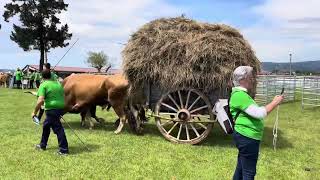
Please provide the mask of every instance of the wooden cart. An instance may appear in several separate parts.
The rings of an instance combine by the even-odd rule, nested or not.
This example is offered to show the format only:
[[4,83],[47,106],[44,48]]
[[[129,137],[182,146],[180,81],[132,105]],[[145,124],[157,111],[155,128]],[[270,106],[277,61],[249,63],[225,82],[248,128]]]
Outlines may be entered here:
[[157,127],[163,136],[168,140],[176,143],[197,144],[206,138],[209,134],[213,126],[216,121],[216,117],[213,111],[213,106],[218,99],[218,98],[225,97],[227,91],[219,89],[213,90],[209,92],[205,92],[198,88],[191,87],[187,88],[183,88],[176,90],[162,90],[153,83],[149,83],[144,86],[143,91],[146,98],[146,106],[153,112],[149,115],[155,118]]

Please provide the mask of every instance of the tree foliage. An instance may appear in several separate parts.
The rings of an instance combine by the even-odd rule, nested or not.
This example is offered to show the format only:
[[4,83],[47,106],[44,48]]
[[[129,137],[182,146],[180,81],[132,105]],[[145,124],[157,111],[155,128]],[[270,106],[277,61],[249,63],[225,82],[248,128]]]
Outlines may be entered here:
[[12,0],[12,2],[7,4],[4,6],[5,10],[3,16],[6,22],[9,22],[9,19],[15,16],[19,16],[20,25],[13,24],[13,30],[10,37],[12,41],[16,42],[24,51],[36,50],[40,50],[40,69],[41,71],[43,66],[44,60],[44,56],[45,52],[48,52],[51,48],[64,47],[68,46],[70,44],[65,42],[66,40],[70,40],[73,34],[69,33],[69,28],[67,24],[61,25],[60,19],[56,16],[63,11],[67,11],[68,4],[65,4],[63,0]]
[[99,71],[97,72],[101,72],[101,69],[106,66],[108,65],[108,67],[106,71],[110,68],[109,59],[109,57],[102,51],[100,52],[88,52],[88,57],[86,62],[92,67],[96,68]]

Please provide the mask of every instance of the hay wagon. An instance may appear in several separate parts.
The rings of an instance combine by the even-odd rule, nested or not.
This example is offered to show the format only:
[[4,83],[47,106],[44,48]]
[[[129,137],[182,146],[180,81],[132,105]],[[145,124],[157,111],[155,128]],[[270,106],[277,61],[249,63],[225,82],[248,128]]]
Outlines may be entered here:
[[141,28],[135,33],[131,37],[122,53],[123,55],[123,65],[124,73],[128,80],[131,87],[130,95],[133,99],[131,105],[145,105],[151,112],[151,116],[155,117],[157,127],[163,136],[169,141],[178,143],[197,144],[206,138],[212,129],[213,125],[216,121],[216,117],[213,108],[218,99],[227,98],[228,87],[230,87],[230,80],[231,74],[235,68],[240,65],[249,65],[253,67],[256,73],[260,68],[260,64],[250,46],[238,31],[228,26],[224,25],[201,23],[181,17],[176,18],[160,19],[152,21]]
[[197,144],[206,138],[210,132],[216,119],[215,114],[213,110],[213,106],[218,99],[217,92],[219,95],[218,90],[213,90],[212,93],[206,92],[202,89],[198,87],[187,87],[175,90],[176,89],[166,89],[160,90],[160,87],[156,86],[154,83],[147,83],[144,89],[144,94],[146,98],[146,106],[153,112],[149,115],[155,118],[157,127],[161,133],[167,140],[178,143]]

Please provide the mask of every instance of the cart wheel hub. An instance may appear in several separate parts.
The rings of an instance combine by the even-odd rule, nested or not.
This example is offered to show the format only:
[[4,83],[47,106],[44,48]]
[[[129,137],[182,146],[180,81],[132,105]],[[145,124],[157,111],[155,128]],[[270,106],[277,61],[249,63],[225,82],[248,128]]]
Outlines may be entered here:
[[178,113],[178,118],[183,121],[187,121],[191,119],[191,117],[190,112],[186,109],[181,109]]

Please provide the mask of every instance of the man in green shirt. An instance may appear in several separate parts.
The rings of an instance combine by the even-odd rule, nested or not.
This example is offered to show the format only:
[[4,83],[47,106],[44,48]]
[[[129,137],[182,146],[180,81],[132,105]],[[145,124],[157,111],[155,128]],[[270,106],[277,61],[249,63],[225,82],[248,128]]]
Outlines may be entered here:
[[23,82],[21,82],[23,75],[20,69],[21,68],[17,68],[17,71],[15,73],[15,78],[18,90],[19,88],[20,90],[21,84]]
[[30,75],[29,79],[30,81],[29,88],[32,89],[33,89],[34,80],[35,76],[35,72],[30,70]]
[[[50,71],[51,76],[50,80],[58,82],[58,76],[52,71],[51,70],[51,64],[49,63],[45,63],[44,65],[44,69]],[[44,110],[42,106],[40,110],[38,117],[40,121],[44,112]],[[39,83],[40,85],[40,80]]]
[[35,71],[34,78],[35,83],[36,81],[36,88],[39,88],[40,84],[41,76],[39,72],[40,71]]
[[60,121],[60,119],[63,114],[63,109],[65,105],[64,98],[64,90],[60,83],[55,81],[51,80],[51,74],[49,70],[43,70],[42,75],[44,82],[40,86],[38,92],[38,99],[37,104],[33,113],[32,112],[32,117],[35,117],[42,105],[44,104],[46,114],[46,118],[43,124],[43,129],[41,141],[36,147],[37,149],[44,150],[46,149],[47,143],[50,133],[50,127],[53,131],[57,136],[59,144],[59,148],[58,155],[64,155],[68,154],[68,143],[65,134],[64,129]]
[[49,63],[47,63],[43,66],[45,66],[45,69],[47,69],[51,71],[51,80],[58,81],[58,77],[59,78],[54,71],[55,70],[51,70],[51,64]]
[[282,96],[276,96],[272,102],[264,107],[259,107],[252,98],[249,94],[253,94],[256,81],[255,78],[252,67],[248,66],[240,66],[234,70],[233,75],[233,83],[235,87],[232,90],[230,101],[230,111],[235,120],[235,130],[233,136],[236,146],[239,149],[237,165],[233,178],[234,180],[247,179],[254,179],[256,172],[256,166],[258,158],[260,141],[262,140],[264,127],[264,118],[276,107],[283,101],[284,97]]

